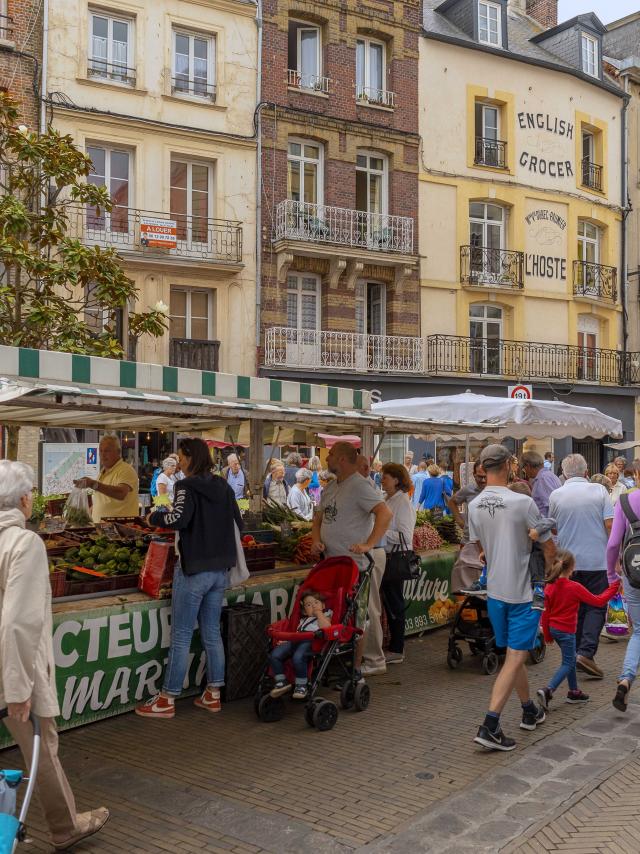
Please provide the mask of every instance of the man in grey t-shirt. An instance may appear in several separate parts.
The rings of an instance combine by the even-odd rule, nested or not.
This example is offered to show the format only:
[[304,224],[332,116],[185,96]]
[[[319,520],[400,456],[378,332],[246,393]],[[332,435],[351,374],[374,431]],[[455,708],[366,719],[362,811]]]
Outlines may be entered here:
[[[468,512],[469,506],[486,487],[486,472],[477,459],[473,468],[473,480],[459,490],[451,497],[447,499],[447,503],[457,524],[463,529],[463,544],[452,571],[451,580],[451,589],[455,591],[464,590],[477,582],[481,575],[483,564],[480,559],[477,543],[469,543],[469,529]],[[463,514],[461,509],[466,503],[466,510]]]

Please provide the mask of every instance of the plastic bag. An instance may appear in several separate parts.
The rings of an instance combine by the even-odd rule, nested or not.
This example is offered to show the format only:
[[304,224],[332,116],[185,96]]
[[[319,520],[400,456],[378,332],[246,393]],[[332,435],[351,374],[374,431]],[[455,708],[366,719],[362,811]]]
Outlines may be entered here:
[[605,632],[611,636],[622,637],[626,636],[629,632],[629,620],[622,594],[618,593],[609,601],[607,609],[605,624]]
[[63,515],[67,527],[71,528],[90,527],[94,524],[90,514],[87,490],[73,486],[64,508]]

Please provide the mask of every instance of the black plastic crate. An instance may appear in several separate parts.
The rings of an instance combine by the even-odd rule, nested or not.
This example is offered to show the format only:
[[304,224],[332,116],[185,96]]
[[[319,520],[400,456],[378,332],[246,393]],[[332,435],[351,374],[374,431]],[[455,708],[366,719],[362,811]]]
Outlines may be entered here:
[[265,605],[253,605],[246,603],[236,603],[222,609],[222,636],[225,649],[226,667],[224,698],[226,702],[251,696],[255,693],[260,676],[266,664],[268,647],[266,629],[270,622],[270,607]]

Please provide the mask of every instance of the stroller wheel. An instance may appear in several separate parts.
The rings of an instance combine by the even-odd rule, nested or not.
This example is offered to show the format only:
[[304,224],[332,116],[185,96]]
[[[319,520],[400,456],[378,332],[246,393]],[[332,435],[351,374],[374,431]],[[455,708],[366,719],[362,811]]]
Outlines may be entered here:
[[314,718],[314,714],[316,706],[323,702],[323,698],[319,697],[314,697],[312,701],[308,703],[305,707],[305,719],[309,727],[315,727]]
[[283,699],[279,697],[274,698],[267,694],[258,701],[258,716],[261,721],[268,723],[279,721],[284,716],[285,706]]
[[323,700],[315,706],[313,713],[313,722],[316,728],[320,731],[328,731],[334,727],[338,717],[338,707],[331,701],[327,700]]
[[459,646],[455,646],[450,649],[447,655],[447,664],[450,669],[456,669],[461,662],[463,658],[463,654],[462,650]]
[[354,701],[355,709],[359,712],[366,710],[370,704],[371,694],[369,685],[365,683],[359,683],[355,689]]
[[498,655],[494,652],[489,652],[483,657],[482,662],[482,668],[485,674],[492,675],[496,673],[498,669],[499,665],[499,660]]
[[546,653],[546,645],[542,635],[538,634],[534,648],[529,651],[529,657],[532,664],[539,664],[544,660]]
[[345,710],[351,709],[354,705],[354,699],[356,690],[351,682],[347,681],[341,688],[340,697],[340,707]]

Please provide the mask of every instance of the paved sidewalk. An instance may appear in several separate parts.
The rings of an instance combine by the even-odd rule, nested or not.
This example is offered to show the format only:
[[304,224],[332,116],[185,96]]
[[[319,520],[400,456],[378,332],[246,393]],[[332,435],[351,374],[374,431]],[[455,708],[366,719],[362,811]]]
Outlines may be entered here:
[[[433,852],[570,850],[574,852],[626,850],[575,847],[584,808],[593,812],[591,798],[608,797],[615,812],[622,804],[632,826],[632,792],[640,788],[639,758],[634,754],[640,732],[636,705],[624,717],[613,710],[610,703],[625,644],[603,644],[598,658],[608,679],[582,683],[593,699],[585,708],[557,702],[546,723],[532,734],[518,729],[520,706],[512,700],[504,717],[504,730],[518,739],[519,749],[509,754],[487,753],[471,742],[486,707],[492,679],[481,674],[479,662],[467,654],[459,670],[451,673],[446,666],[446,630],[408,641],[406,662],[371,680],[372,704],[365,713],[341,712],[335,730],[322,734],[305,726],[302,710],[293,706],[283,721],[268,726],[256,720],[251,700],[230,704],[216,717],[195,709],[189,700],[179,702],[175,721],[143,721],[132,713],[61,734],[61,755],[82,809],[105,803],[112,811],[112,819],[96,839],[76,847],[76,852],[283,852]],[[30,841],[23,850],[34,852],[50,851],[37,804],[29,819]],[[542,665],[529,667],[533,688],[542,686],[559,661],[558,651],[551,646]],[[623,802],[616,801],[617,769],[620,764],[630,781]],[[19,762],[17,751],[7,751],[1,762],[6,767]],[[571,848],[550,849],[548,839],[565,840]],[[608,808],[600,811],[603,833],[610,828]]]

